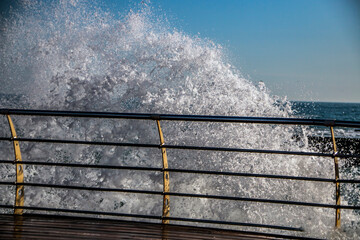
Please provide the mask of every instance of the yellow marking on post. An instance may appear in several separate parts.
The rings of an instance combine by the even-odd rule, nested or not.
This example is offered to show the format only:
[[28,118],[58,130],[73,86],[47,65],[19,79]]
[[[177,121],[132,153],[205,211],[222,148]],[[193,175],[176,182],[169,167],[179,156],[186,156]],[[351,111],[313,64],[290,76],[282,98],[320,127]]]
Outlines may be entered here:
[[[335,175],[336,185],[336,205],[339,206],[340,204],[340,183],[336,181],[339,180],[339,172],[338,161],[338,157],[334,156]],[[340,228],[341,222],[340,208],[337,208],[336,211],[335,222],[335,226],[336,228]],[[332,126],[330,127],[331,133],[334,153],[337,153],[337,150],[335,138],[333,127]]]
[[[163,212],[162,217],[169,217],[170,215],[170,196],[165,194],[166,193],[170,191],[169,172],[164,170],[168,169],[168,163],[166,150],[165,148],[161,148],[163,163],[163,190],[164,194],[163,199]],[[164,145],[164,139],[159,120],[156,120],[160,139],[160,142],[161,146]],[[162,220],[163,225],[164,224],[169,224],[169,220]]]
[[[15,141],[17,137],[14,125],[10,116],[11,115],[7,115],[7,117],[11,132],[13,141],[14,150],[16,165],[16,181],[17,185],[16,186],[15,203],[15,207],[20,207],[24,206],[24,186],[22,185],[18,185],[24,182],[23,165],[20,163],[22,160],[20,148],[19,141]],[[14,214],[17,215],[22,215],[23,213],[23,209],[19,208],[15,208],[14,210]]]

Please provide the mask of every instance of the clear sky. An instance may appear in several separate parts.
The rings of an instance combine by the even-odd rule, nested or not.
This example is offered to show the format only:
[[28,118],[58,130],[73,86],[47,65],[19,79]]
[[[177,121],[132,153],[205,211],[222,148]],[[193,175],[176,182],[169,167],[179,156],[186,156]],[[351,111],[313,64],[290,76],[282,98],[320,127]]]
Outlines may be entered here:
[[[264,81],[273,94],[287,96],[291,100],[349,102],[360,102],[360,0],[354,0],[192,0],[158,0],[153,2],[154,7],[159,7],[166,15],[170,24],[190,35],[200,35],[224,46],[227,50],[232,64],[239,68],[244,75],[249,77],[253,82]],[[128,4],[118,3],[119,9]]]
[[[190,35],[206,38],[224,46],[229,57],[231,63],[253,82],[263,81],[273,94],[287,97],[292,100],[344,102],[360,102],[360,0],[153,0],[151,5],[169,20],[170,25]],[[127,11],[142,0],[103,0],[105,8],[120,12]],[[11,0],[2,0],[1,9],[5,8]]]

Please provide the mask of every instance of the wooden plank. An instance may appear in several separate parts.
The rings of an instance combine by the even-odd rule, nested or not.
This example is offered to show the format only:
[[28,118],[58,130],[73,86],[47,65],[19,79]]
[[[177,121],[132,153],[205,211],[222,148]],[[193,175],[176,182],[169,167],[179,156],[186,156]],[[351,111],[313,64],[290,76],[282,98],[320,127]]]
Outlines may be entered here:
[[288,237],[283,238],[279,236],[237,231],[197,227],[174,225],[173,224],[165,225],[153,223],[145,223],[117,220],[108,220],[72,217],[41,215],[34,215],[26,214],[22,216],[6,215],[0,215],[0,239],[12,239],[16,238],[27,239],[195,239],[233,239],[283,239]]

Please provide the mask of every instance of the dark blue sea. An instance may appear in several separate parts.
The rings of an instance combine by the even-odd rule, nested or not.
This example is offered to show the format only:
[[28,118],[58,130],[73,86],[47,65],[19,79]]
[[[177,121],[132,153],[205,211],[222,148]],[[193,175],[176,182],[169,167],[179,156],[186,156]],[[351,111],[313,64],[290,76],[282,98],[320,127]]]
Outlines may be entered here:
[[321,102],[307,102],[293,101],[292,104],[292,108],[295,112],[295,116],[301,118],[325,119],[339,120],[350,121],[360,121],[360,103],[343,103]]
[[[344,103],[322,102],[308,102],[292,101],[292,108],[294,112],[294,117],[298,118],[317,119],[337,120],[348,121],[355,121],[360,122],[360,103]],[[359,139],[360,137],[360,129],[356,128],[335,128],[335,136],[340,137],[354,138]],[[316,136],[321,136],[330,137],[330,130],[326,127],[310,127],[313,131],[311,135]]]

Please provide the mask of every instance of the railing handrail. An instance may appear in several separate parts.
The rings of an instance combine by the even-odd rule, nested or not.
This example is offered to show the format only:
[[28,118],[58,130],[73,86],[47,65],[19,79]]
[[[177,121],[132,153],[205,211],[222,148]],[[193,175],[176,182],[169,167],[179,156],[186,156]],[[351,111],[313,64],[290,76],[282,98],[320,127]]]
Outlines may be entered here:
[[102,118],[138,119],[139,120],[158,120],[181,121],[219,122],[245,123],[266,124],[274,124],[299,125],[326,126],[360,128],[360,122],[356,121],[348,121],[329,119],[317,119],[295,118],[259,117],[224,116],[200,115],[186,115],[168,114],[146,113],[129,113],[109,112],[75,111],[38,110],[18,109],[0,109],[0,114],[11,115],[47,116],[59,117]]
[[[85,168],[108,169],[126,170],[137,171],[155,171],[161,172],[165,171],[178,173],[201,174],[215,175],[226,176],[236,176],[247,177],[260,178],[281,179],[290,180],[309,181],[320,182],[337,183],[335,182],[344,183],[360,183],[360,179],[339,179],[337,180],[329,178],[306,177],[300,176],[278,175],[270,174],[262,174],[250,173],[238,172],[216,171],[201,170],[183,169],[169,168],[165,170],[163,168],[147,167],[130,166],[108,165],[85,164],[71,163],[43,162],[39,161],[21,161],[21,164],[25,165],[40,166],[47,166],[68,167]],[[0,160],[0,164],[17,164],[17,162],[12,160]],[[0,186],[2,183],[0,181]]]
[[[340,227],[340,209],[360,209],[360,206],[340,205],[340,183],[360,184],[360,179],[340,179],[338,169],[338,158],[360,158],[359,154],[344,154],[337,151],[333,127],[339,127],[360,128],[360,122],[323,119],[282,118],[264,117],[215,116],[205,115],[183,115],[139,113],[94,112],[82,111],[29,110],[25,109],[0,109],[0,115],[6,115],[10,126],[12,137],[6,137],[0,136],[0,141],[10,141],[14,142],[15,160],[8,160],[0,159],[0,164],[12,164],[16,166],[17,177],[16,182],[0,181],[0,185],[9,185],[16,186],[16,197],[14,206],[0,204],[0,208],[14,208],[14,214],[21,215],[23,210],[33,210],[67,212],[87,214],[101,214],[101,212],[82,210],[47,208],[32,206],[24,206],[24,186],[48,188],[54,188],[80,190],[133,193],[159,195],[163,195],[163,216],[117,213],[102,213],[103,215],[157,219],[161,219],[163,224],[168,224],[170,220],[180,221],[210,223],[280,229],[292,231],[304,231],[300,228],[271,225],[223,221],[207,219],[194,219],[174,217],[170,217],[170,196],[229,200],[251,202],[255,202],[325,208],[332,208],[336,210],[336,226]],[[333,153],[284,151],[263,149],[249,149],[220,147],[165,144],[159,121],[184,121],[209,122],[263,124],[306,125],[330,127],[333,147]],[[327,182],[336,184],[336,204],[330,204],[256,198],[187,193],[171,192],[169,178],[171,172],[195,174],[204,174],[230,176],[262,178],[307,181]],[[232,172],[169,168],[167,163],[166,148],[171,149],[194,150],[252,153],[328,157],[334,158],[335,170],[335,178],[331,179],[311,177]],[[113,142],[35,138],[17,137],[10,115],[87,118],[100,118],[150,120],[156,120],[159,133],[160,143],[156,144]],[[19,142],[32,142],[51,143],[97,145],[131,147],[158,148],[162,151],[163,163],[163,168],[132,166],[120,166],[85,164],[21,161]],[[80,186],[53,184],[23,182],[23,168],[25,164],[47,166],[93,168],[125,170],[152,171],[163,172],[163,191]]]
[[[170,145],[166,144],[162,145],[157,144],[139,143],[117,142],[94,141],[72,140],[51,139],[39,138],[16,138],[17,141],[22,142],[30,142],[53,143],[74,144],[87,145],[91,145],[114,146],[131,147],[148,148],[166,148],[171,149],[194,150],[210,151],[229,152],[256,153],[267,154],[292,155],[305,156],[330,157],[351,158],[359,158],[360,155],[354,154],[343,154],[338,152],[332,153],[305,152],[293,151],[286,151],[266,149],[250,149],[236,148],[214,147],[209,146],[203,147],[188,145]],[[3,140],[12,141],[13,139],[9,137],[0,137],[0,141]]]

